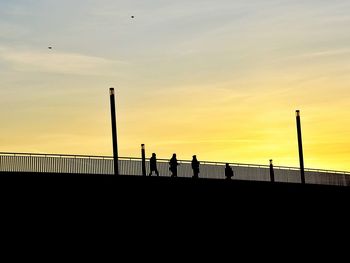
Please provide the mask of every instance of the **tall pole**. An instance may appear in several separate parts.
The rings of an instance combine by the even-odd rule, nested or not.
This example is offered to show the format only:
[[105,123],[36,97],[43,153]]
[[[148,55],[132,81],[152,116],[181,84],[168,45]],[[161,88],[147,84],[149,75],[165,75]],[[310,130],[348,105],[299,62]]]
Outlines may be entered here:
[[145,176],[146,176],[146,167],[145,152],[145,144],[141,144],[141,148],[142,164],[142,175]]
[[305,180],[304,165],[303,149],[302,142],[302,133],[301,128],[300,111],[298,110],[297,109],[296,114],[297,131],[298,137],[299,157],[300,165],[301,183],[304,184],[305,184]]
[[273,165],[273,161],[271,158],[270,163],[270,178],[271,182],[275,182],[274,171]]
[[113,147],[114,167],[114,169],[115,175],[119,175],[118,160],[118,153],[117,134],[117,128],[115,102],[115,93],[114,88],[110,88],[110,97],[111,115],[112,131]]

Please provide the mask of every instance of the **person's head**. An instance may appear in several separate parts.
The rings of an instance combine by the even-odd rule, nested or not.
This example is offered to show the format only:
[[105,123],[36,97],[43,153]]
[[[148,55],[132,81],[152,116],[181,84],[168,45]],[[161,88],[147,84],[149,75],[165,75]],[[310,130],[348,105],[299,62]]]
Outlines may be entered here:
[[176,153],[175,154],[174,152],[173,157],[176,157]]
[[193,155],[193,159],[196,159],[196,155]]
[[152,157],[155,157],[157,155],[154,153],[152,153]]
[[226,167],[229,167],[229,163],[226,163]]

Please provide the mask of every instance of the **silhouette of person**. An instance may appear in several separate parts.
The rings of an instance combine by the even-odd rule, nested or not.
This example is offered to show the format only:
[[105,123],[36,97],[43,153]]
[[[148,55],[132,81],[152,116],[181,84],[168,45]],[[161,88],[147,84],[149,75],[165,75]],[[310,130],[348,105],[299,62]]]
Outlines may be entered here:
[[191,178],[196,178],[194,179],[198,178],[198,175],[200,171],[199,170],[199,165],[200,163],[197,159],[196,155],[193,155],[193,158],[191,164],[193,171],[193,177]]
[[234,175],[232,168],[230,167],[228,163],[226,163],[225,171],[225,175],[226,179],[231,180],[231,179]]
[[152,157],[150,159],[150,171],[149,176],[151,176],[153,172],[153,170],[158,177],[159,175],[159,173],[157,169],[157,163],[156,154],[154,153],[152,153]]
[[169,162],[169,167],[170,165],[169,170],[170,170],[172,174],[171,177],[177,177],[177,167],[179,164],[176,158],[176,155],[175,152]]

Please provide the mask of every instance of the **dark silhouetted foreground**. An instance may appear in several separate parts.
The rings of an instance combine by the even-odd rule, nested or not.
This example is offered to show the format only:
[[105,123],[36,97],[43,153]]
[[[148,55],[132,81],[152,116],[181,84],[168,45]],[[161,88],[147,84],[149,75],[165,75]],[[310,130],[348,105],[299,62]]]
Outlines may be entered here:
[[185,203],[194,201],[191,197],[195,196],[196,205],[225,204],[229,210],[247,202],[253,205],[260,203],[271,205],[282,202],[303,203],[312,200],[319,204],[330,201],[334,197],[346,200],[350,197],[350,187],[345,187],[305,184],[260,182],[251,181],[208,179],[199,178],[195,181],[191,178],[169,177],[120,176],[108,175],[90,175],[56,174],[16,173],[0,173],[0,190],[1,194],[9,193],[15,197],[16,195],[28,198],[32,196],[37,196],[43,199],[58,196],[65,198],[75,197],[100,200],[108,197],[108,202],[112,201],[121,202],[121,200],[128,201],[146,202],[150,204],[160,202],[169,202],[173,201]]
[[[69,240],[70,234],[75,232],[78,227],[85,235],[90,236],[93,229],[107,233],[121,242],[125,241],[125,236],[131,238],[133,244],[140,235],[145,237],[141,244],[153,244],[151,237],[160,232],[163,237],[156,240],[175,240],[174,236],[187,241],[188,233],[195,235],[197,239],[216,244],[218,239],[207,239],[210,233],[222,234],[241,242],[238,233],[249,240],[249,245],[254,234],[260,238],[259,244],[265,244],[273,231],[277,231],[287,239],[291,235],[285,231],[296,226],[310,229],[317,222],[323,222],[322,228],[328,227],[329,221],[325,217],[332,217],[338,224],[329,224],[333,232],[334,227],[347,228],[346,216],[350,194],[348,187],[340,187],[319,185],[230,180],[205,179],[201,178],[196,179],[176,177],[93,175],[9,173],[1,173],[0,178],[0,198],[2,206],[3,217],[11,215],[11,221],[16,220],[16,228],[33,217],[35,225],[49,224],[52,228],[69,230],[65,238]],[[121,231],[125,231],[127,235],[120,236]],[[218,240],[229,240],[223,237]],[[263,230],[263,235],[257,234]]]

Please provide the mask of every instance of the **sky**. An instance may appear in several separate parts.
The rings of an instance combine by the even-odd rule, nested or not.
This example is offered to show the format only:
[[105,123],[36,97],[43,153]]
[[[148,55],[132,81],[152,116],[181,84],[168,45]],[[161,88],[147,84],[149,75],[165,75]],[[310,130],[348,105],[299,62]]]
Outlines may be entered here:
[[275,165],[299,166],[295,110],[301,110],[305,167],[350,171],[350,1],[346,0],[176,0],[0,0],[0,152],[23,152],[103,155],[112,155],[112,146],[109,101],[109,87],[116,88],[119,156],[140,157],[140,144],[146,144],[146,155],[157,152],[157,157],[168,159],[175,151],[179,159],[188,160],[196,153],[198,160],[266,164],[273,158]]

